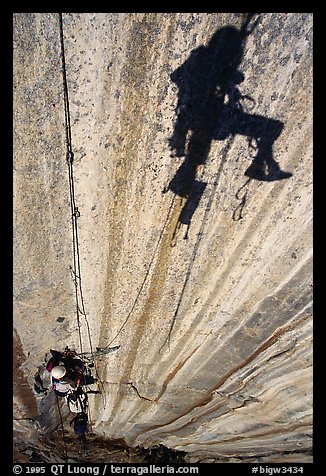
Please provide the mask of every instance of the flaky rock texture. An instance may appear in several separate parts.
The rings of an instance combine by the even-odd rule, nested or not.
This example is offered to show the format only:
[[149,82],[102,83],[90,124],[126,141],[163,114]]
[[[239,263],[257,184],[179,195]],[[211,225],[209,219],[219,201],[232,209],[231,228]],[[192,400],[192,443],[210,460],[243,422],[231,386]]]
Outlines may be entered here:
[[[221,461],[312,462],[312,13],[263,13],[254,15],[238,13],[63,13],[63,26],[74,157],[74,170],[83,290],[87,315],[80,318],[84,352],[90,351],[89,326],[93,348],[120,345],[119,351],[97,359],[100,395],[89,395],[93,431],[99,437],[124,440],[130,447],[161,445],[187,453],[189,461]],[[60,41],[59,13],[19,13],[14,15],[14,329],[15,333],[14,424],[16,442],[33,441],[36,449],[59,422],[57,410],[33,391],[33,378],[51,348],[62,350],[66,345],[79,350],[74,283],[70,268],[73,258]],[[59,462],[61,456],[53,450],[48,459]]]

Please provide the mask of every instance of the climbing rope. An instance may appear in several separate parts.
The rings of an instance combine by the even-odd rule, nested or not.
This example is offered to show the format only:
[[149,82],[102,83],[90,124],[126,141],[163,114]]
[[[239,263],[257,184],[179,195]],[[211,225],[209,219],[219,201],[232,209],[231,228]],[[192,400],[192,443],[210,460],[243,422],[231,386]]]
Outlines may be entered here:
[[64,445],[64,459],[67,460],[68,458],[67,447],[65,439],[64,430],[63,420],[61,411],[58,397],[56,394],[56,401],[59,414],[60,420],[61,429],[62,433],[62,438]]
[[246,190],[241,198],[239,194],[247,185],[249,185],[252,179],[248,178],[244,184],[239,188],[235,195],[236,199],[240,201],[240,204],[234,209],[232,217],[233,221],[238,221],[242,219],[243,219],[243,211],[246,204],[248,191],[249,190]]
[[99,382],[103,385],[100,378],[97,366],[95,361],[90,328],[86,313],[83,293],[81,269],[80,258],[80,248],[78,232],[78,220],[80,213],[76,205],[73,169],[74,153],[73,154],[69,99],[66,68],[63,26],[63,22],[62,13],[59,13],[60,37],[61,48],[62,70],[64,97],[65,126],[66,130],[66,145],[67,151],[66,156],[68,168],[70,202],[72,229],[73,255],[73,267],[71,267],[75,289],[76,313],[78,327],[80,347],[80,354],[83,354],[80,315],[83,315],[85,320],[90,349],[94,364],[95,371]]
[[64,41],[62,13],[59,13],[60,33],[62,71],[64,94],[64,104],[66,136],[66,142],[67,152],[66,156],[68,167],[69,183],[70,201],[72,228],[73,252],[73,267],[72,271],[74,276],[76,308],[76,313],[79,336],[80,347],[80,351],[82,354],[83,350],[81,332],[80,313],[78,291],[78,279],[79,281],[79,287],[81,290],[81,278],[79,258],[79,249],[78,232],[77,219],[80,215],[75,202],[75,195],[73,171],[73,162],[74,156],[72,148],[71,126],[70,119],[69,97],[68,90],[66,72]]
[[[95,360],[90,328],[86,313],[82,282],[82,277],[80,259],[80,248],[78,232],[78,220],[80,213],[76,205],[75,194],[75,189],[73,169],[74,156],[72,144],[72,139],[70,115],[69,99],[66,68],[65,54],[62,13],[59,13],[60,39],[61,49],[62,71],[64,98],[65,130],[66,128],[66,158],[68,169],[69,191],[71,216],[72,230],[73,264],[70,268],[74,284],[75,292],[76,314],[79,338],[80,354],[83,355],[83,349],[81,329],[81,321],[80,316],[82,315],[85,321],[92,360],[98,382],[102,389],[101,395],[104,400],[104,406],[106,403],[106,399],[104,385],[100,377],[97,365]],[[92,432],[92,426],[90,409],[88,404],[87,411],[89,426]],[[86,365],[82,356],[81,358],[83,365],[83,374],[85,371]],[[85,449],[85,440],[82,446]],[[62,428],[64,427],[61,418]],[[82,385],[80,381],[79,385]]]

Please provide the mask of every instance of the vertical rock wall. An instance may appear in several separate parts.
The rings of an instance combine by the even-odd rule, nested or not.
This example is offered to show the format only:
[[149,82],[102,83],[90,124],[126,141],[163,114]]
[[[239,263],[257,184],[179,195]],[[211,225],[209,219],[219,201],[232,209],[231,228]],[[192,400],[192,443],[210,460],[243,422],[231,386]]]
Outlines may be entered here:
[[[87,314],[81,321],[84,350],[91,350],[86,323],[90,326],[93,346],[121,345],[118,351],[97,361],[103,394],[90,397],[94,431],[103,436],[125,439],[130,445],[150,446],[158,443],[191,453],[194,458],[235,461],[311,461],[312,405],[311,339],[312,293],[312,15],[307,13],[265,13],[251,17],[238,13],[64,13],[63,22],[74,154],[74,169],[83,288]],[[50,348],[79,347],[72,275],[72,240],[66,148],[58,13],[23,13],[14,15],[14,325],[26,358],[20,369],[32,387],[33,374]],[[248,36],[240,36],[241,26]]]

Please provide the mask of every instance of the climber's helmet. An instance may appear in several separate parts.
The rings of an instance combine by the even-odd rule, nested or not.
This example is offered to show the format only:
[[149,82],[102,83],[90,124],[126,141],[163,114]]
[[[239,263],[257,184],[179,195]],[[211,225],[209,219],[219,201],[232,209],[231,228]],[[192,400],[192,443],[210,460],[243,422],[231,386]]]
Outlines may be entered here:
[[59,365],[54,367],[51,372],[52,377],[58,380],[59,380],[64,377],[66,373],[66,369],[63,365]]

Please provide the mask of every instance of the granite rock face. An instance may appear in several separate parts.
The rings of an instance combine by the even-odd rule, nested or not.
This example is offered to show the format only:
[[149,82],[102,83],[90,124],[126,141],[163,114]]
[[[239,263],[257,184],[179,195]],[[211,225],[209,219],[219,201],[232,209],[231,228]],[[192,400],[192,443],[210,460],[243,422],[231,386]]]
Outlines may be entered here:
[[[236,13],[63,13],[63,26],[74,160],[75,197],[80,215],[78,222],[83,295],[87,314],[80,319],[83,351],[90,352],[90,333],[93,348],[120,345],[118,351],[97,360],[100,395],[90,395],[92,431],[101,438],[122,439],[132,447],[161,445],[187,453],[189,461],[219,461],[310,462],[312,442],[312,13],[264,13],[255,15]],[[14,15],[14,315],[15,349],[14,426],[17,442],[34,438],[35,446],[59,423],[58,416],[33,389],[33,377],[52,349],[80,348],[72,267],[73,257],[59,23],[58,13],[22,13]],[[60,461],[54,450],[51,459]]]

